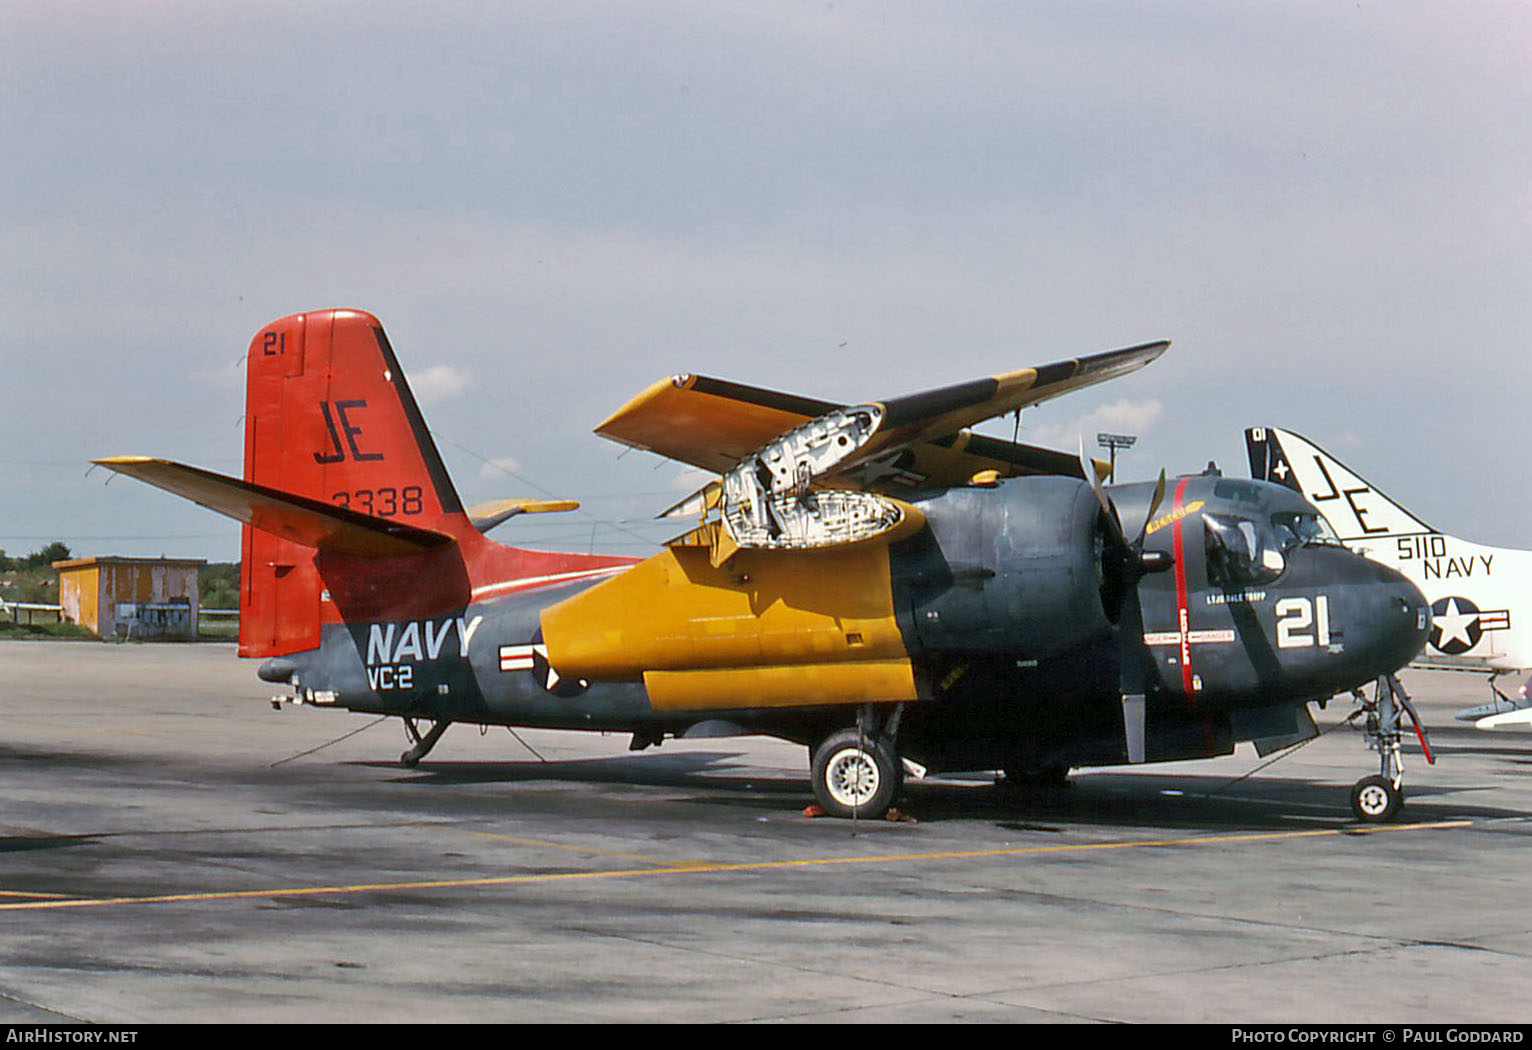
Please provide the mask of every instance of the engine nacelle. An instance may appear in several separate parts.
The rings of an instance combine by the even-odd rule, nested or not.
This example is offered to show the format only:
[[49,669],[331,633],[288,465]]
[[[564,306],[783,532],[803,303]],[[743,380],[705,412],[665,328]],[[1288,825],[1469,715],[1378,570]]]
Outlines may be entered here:
[[1104,567],[1100,509],[1088,484],[1072,478],[1039,476],[1011,480],[995,488],[953,489],[916,504],[925,514],[929,528],[896,546],[892,560],[895,591],[906,633],[926,654],[1014,654],[1017,659],[1045,659],[1108,636],[1117,602],[1111,597],[1116,583]]

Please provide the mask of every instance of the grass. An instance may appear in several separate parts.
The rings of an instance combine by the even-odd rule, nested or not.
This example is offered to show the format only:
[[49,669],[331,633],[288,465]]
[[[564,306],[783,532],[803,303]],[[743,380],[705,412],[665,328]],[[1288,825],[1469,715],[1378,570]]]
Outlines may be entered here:
[[89,630],[72,623],[14,623],[7,620],[0,620],[0,639],[93,639],[97,637]]

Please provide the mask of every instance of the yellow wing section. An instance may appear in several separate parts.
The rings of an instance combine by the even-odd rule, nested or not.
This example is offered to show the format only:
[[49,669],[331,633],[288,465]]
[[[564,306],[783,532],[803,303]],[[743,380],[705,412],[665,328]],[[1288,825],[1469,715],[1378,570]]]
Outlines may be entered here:
[[653,384],[597,427],[594,433],[617,442],[721,474],[731,469],[751,453],[790,429],[842,406],[828,402],[698,375],[680,375]]
[[[1160,356],[1170,344],[1162,340],[871,403],[882,411],[882,422],[869,442],[832,477],[816,477],[820,484],[880,491],[963,484],[982,472],[993,471],[1003,477],[1042,473],[1080,476],[1079,460],[1073,455],[968,433],[968,426],[1140,369]],[[652,385],[595,429],[602,437],[721,474],[791,429],[847,406],[703,376],[681,375]]]

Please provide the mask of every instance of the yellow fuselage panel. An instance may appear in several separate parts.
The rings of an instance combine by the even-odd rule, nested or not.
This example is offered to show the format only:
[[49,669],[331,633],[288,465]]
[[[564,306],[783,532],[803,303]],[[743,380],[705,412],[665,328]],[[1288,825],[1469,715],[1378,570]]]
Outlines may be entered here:
[[668,548],[625,573],[544,610],[541,619],[549,663],[561,676],[603,680],[640,680],[646,672],[768,667],[909,659],[894,617],[887,545],[873,543],[811,552],[741,550],[724,566],[714,567],[705,548]]
[[892,702],[918,700],[914,671],[908,659],[807,663],[757,667],[645,672],[643,682],[651,704],[655,710],[676,711],[720,710]]

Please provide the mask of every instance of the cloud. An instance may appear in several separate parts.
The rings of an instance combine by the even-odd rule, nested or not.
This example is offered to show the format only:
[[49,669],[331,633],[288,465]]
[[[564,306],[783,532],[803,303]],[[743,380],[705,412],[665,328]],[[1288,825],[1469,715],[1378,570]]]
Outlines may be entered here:
[[1076,450],[1082,437],[1088,452],[1095,450],[1095,435],[1102,432],[1132,434],[1141,437],[1150,432],[1164,415],[1164,405],[1157,399],[1120,399],[1064,423],[1023,426],[1023,437],[1027,442],[1066,450]]
[[489,481],[501,481],[508,477],[515,477],[521,469],[521,463],[511,456],[503,456],[485,460],[478,473],[479,479]]
[[410,381],[411,388],[420,403],[425,404],[446,400],[464,393],[471,384],[471,377],[468,372],[450,365],[434,365],[412,375]]

